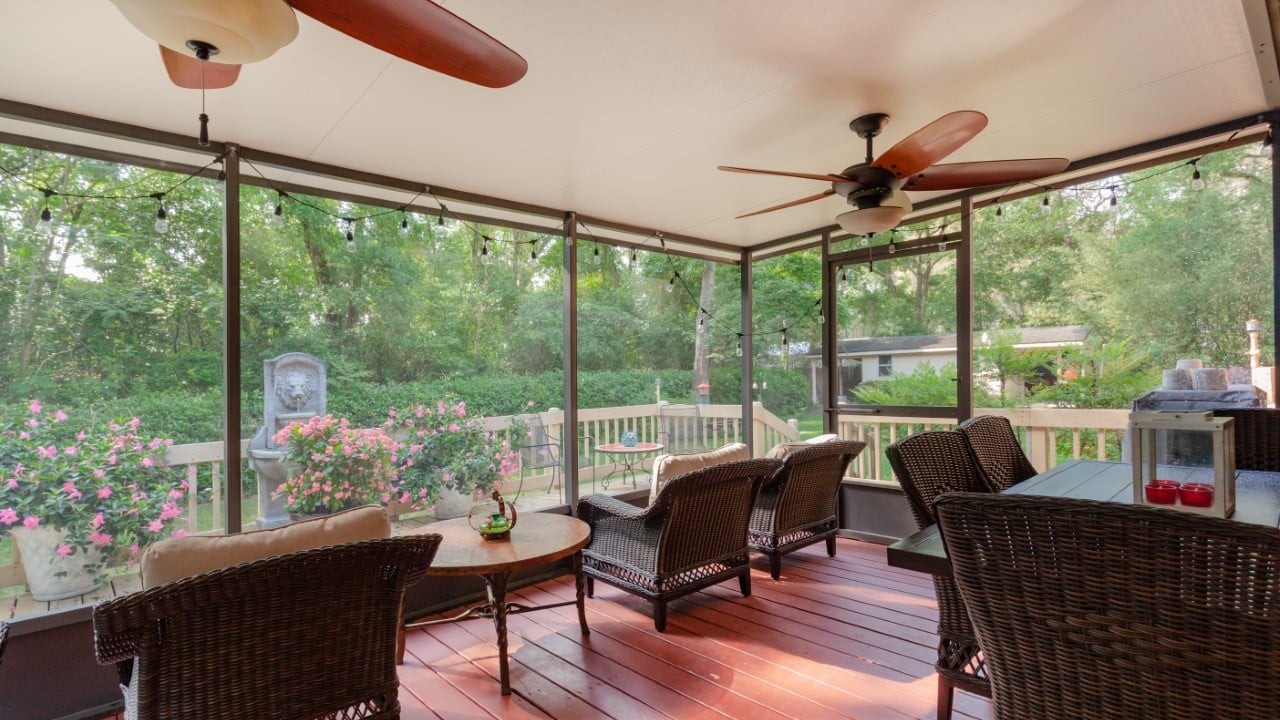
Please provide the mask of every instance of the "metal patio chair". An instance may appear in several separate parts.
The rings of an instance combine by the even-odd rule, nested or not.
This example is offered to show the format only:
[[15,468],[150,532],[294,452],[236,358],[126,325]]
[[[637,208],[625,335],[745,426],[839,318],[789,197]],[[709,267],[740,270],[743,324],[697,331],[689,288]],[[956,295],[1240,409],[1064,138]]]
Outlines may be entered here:
[[[557,488],[561,481],[560,477],[565,462],[562,440],[548,431],[539,412],[515,416],[514,420],[524,423],[528,429],[528,436],[525,443],[517,446],[520,463],[520,489],[515,493],[518,497],[526,475],[529,471],[551,469],[551,479],[546,489],[548,493]],[[594,437],[582,434],[579,439],[578,467],[586,467],[590,465],[594,448]]]
[[664,451],[671,454],[680,454],[701,452],[709,449],[705,424],[701,416],[699,406],[692,404],[659,404],[658,409],[659,431],[659,440],[664,446]]

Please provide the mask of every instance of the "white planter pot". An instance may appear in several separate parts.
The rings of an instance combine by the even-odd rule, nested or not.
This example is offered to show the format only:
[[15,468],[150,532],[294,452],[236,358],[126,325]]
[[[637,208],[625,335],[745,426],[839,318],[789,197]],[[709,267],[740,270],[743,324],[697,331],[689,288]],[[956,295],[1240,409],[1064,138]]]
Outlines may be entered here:
[[434,516],[440,520],[464,517],[470,512],[475,503],[474,496],[464,494],[449,488],[441,488],[434,507]]
[[[34,529],[16,527],[9,529],[14,541],[17,545],[25,572],[28,590],[36,601],[54,601],[83,595],[96,589],[101,585],[91,574],[85,571],[86,556],[83,551],[77,550],[70,556],[59,556],[55,550],[65,541],[65,532],[56,528],[38,527]],[[92,547],[88,552],[97,555],[89,557],[89,562],[96,565],[101,562],[102,551]]]

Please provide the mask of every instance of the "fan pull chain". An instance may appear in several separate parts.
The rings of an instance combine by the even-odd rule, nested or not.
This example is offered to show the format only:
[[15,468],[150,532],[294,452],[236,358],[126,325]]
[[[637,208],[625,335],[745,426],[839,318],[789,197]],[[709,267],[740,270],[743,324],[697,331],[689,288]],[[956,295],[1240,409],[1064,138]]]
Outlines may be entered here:
[[205,106],[206,96],[205,83],[205,67],[208,59],[202,58],[200,63],[201,75],[201,112],[199,116],[200,127],[198,141],[199,145],[207,147],[209,145],[208,128],[208,117]]

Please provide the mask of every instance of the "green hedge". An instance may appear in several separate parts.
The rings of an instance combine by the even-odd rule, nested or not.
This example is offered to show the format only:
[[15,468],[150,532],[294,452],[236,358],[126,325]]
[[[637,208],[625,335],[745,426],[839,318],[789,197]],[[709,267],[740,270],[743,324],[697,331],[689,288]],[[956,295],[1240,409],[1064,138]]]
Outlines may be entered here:
[[[433,382],[380,385],[354,380],[329,383],[327,411],[361,426],[374,426],[385,420],[388,407],[404,409],[452,395],[466,400],[470,413],[480,415],[509,415],[528,411],[530,401],[537,410],[563,406],[563,374],[559,371],[530,375],[456,377]],[[74,420],[65,428],[69,433],[113,419],[142,418],[144,434],[169,438],[179,444],[214,441],[222,437],[223,393],[219,390],[192,392],[174,390],[121,398],[84,407],[59,402],[55,407],[65,410]],[[691,387],[692,372],[676,370],[631,370],[580,373],[579,380],[579,405],[585,408],[649,404],[655,401],[654,378],[662,379],[662,399],[675,403],[697,401]],[[764,394],[765,408],[783,418],[800,416],[807,409],[808,383],[799,371],[760,367],[755,373],[756,380],[769,385]],[[711,376],[711,401],[718,404],[739,404],[738,367],[713,369]],[[262,388],[247,388],[242,397],[241,424],[244,437],[250,437],[262,423]],[[3,409],[21,412],[24,404]]]

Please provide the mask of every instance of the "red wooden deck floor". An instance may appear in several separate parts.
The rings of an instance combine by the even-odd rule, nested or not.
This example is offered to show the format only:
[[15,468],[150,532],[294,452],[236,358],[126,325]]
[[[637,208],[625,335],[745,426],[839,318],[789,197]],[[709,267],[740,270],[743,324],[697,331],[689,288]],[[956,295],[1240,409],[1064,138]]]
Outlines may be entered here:
[[[497,653],[492,623],[474,620],[410,632],[401,672],[403,717],[407,719],[595,719],[700,718],[824,720],[842,718],[874,719],[935,718],[936,678],[934,671],[936,609],[930,580],[924,575],[886,567],[882,546],[841,539],[836,559],[828,558],[820,544],[785,558],[782,579],[774,582],[758,560],[753,571],[753,596],[743,599],[732,581],[671,604],[666,634],[654,631],[647,603],[601,582],[587,604],[590,637],[581,638],[573,607],[534,612],[510,618],[510,654],[513,694],[503,698],[497,682]],[[573,599],[572,579],[562,578],[516,592],[515,601],[531,604]],[[955,719],[991,718],[989,701],[957,691]]]

